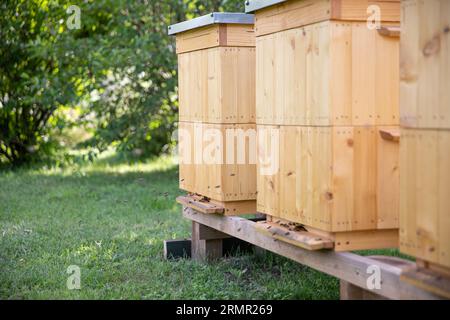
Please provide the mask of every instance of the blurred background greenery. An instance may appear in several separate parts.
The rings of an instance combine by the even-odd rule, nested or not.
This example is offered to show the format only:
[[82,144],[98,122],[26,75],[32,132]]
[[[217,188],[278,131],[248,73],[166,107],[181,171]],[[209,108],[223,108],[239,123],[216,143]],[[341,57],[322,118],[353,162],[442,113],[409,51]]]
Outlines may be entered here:
[[[232,11],[243,12],[244,0],[104,0],[64,1],[42,0],[3,0],[0,5],[1,12],[0,19],[0,163],[2,167],[20,166],[37,163],[54,166],[64,166],[79,161],[92,160],[104,151],[112,148],[125,158],[134,161],[170,152],[173,146],[172,133],[176,128],[178,107],[177,98],[177,65],[174,38],[167,35],[167,25],[215,11]],[[80,8],[81,29],[68,29],[67,20],[73,15],[66,11],[73,4]]]

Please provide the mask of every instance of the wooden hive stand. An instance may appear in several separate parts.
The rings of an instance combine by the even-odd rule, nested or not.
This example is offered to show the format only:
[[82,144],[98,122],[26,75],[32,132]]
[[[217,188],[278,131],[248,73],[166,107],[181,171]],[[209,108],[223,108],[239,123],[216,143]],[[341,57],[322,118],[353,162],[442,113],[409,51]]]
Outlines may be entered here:
[[[192,258],[202,261],[209,260],[215,260],[222,257],[223,241],[228,238],[235,238],[252,245],[259,250],[267,250],[337,278],[341,281],[340,287],[341,299],[346,300],[383,299],[393,299],[397,300],[404,299],[432,300],[446,298],[438,293],[433,293],[401,280],[402,273],[407,272],[416,264],[400,258],[379,256],[365,257],[352,253],[327,250],[311,251],[273,238],[273,235],[258,231],[262,223],[243,218],[213,214],[206,214],[189,207],[183,207],[183,217],[193,222],[191,244],[193,253]],[[380,272],[380,288],[369,289],[370,276],[372,268],[377,268]],[[310,242],[309,246],[315,246],[314,242]]]

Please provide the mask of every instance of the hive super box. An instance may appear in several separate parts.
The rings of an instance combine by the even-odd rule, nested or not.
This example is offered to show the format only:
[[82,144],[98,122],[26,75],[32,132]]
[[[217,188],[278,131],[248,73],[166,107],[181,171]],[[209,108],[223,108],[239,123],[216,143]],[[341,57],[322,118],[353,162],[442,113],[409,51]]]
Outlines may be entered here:
[[[255,121],[255,55],[254,16],[242,13],[213,13],[170,26],[169,34],[176,35],[176,49],[178,57],[179,95],[179,117],[180,171],[180,188],[190,193],[196,194],[218,203],[225,208],[225,213],[239,214],[256,212],[256,161],[250,162],[250,154],[254,155],[256,149],[246,135],[253,133],[253,142],[256,138]],[[245,161],[237,161],[237,148],[241,148],[246,157]],[[227,161],[227,152],[233,148],[236,160]],[[237,133],[227,140],[227,132]],[[215,149],[208,151],[214,141],[217,145]],[[206,156],[211,156],[213,161],[205,161]],[[243,145],[239,140],[239,134],[243,140]]]
[[[290,0],[286,1],[249,1],[245,11],[255,13],[256,51],[256,120],[258,132],[278,129],[279,143],[259,142],[258,153],[265,155],[275,151],[279,153],[279,170],[271,175],[257,173],[257,211],[270,215],[273,220],[300,224],[309,231],[334,240],[334,248],[338,251],[392,247],[398,247],[399,206],[399,37],[400,1],[328,0]],[[370,25],[368,11],[371,5],[379,8],[381,25]]]
[[401,170],[400,219],[400,250],[422,261],[427,267],[450,274],[450,67],[450,0],[430,0],[424,1],[408,0],[402,2],[401,69],[401,92],[400,109],[402,132],[400,166]]

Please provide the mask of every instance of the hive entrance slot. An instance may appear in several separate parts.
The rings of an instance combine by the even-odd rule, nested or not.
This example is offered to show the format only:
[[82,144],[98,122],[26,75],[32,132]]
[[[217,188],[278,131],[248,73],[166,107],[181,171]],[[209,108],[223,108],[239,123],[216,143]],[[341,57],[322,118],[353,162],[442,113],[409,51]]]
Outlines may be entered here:
[[305,228],[298,226],[290,226],[274,222],[262,221],[255,224],[257,231],[261,232],[267,235],[269,235],[275,239],[288,243],[301,248],[313,251],[317,250],[328,249],[334,249],[334,241],[325,237],[309,232]]
[[177,202],[185,207],[189,207],[203,213],[208,214],[223,214],[225,210],[224,207],[219,204],[212,202],[208,198],[196,195],[190,195],[188,196],[181,196],[177,197]]

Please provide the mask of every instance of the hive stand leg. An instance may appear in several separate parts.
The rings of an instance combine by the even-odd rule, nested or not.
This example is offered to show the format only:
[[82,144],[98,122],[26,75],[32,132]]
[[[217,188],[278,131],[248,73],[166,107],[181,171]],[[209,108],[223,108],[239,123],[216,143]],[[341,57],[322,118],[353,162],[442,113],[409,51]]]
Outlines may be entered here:
[[196,222],[192,222],[192,233],[191,246],[192,259],[199,261],[209,261],[216,260],[222,257],[223,253],[223,239],[230,237],[226,235],[209,227],[203,225]]
[[385,298],[372,292],[368,290],[365,290],[352,284],[342,280],[340,280],[340,300],[385,300]]

